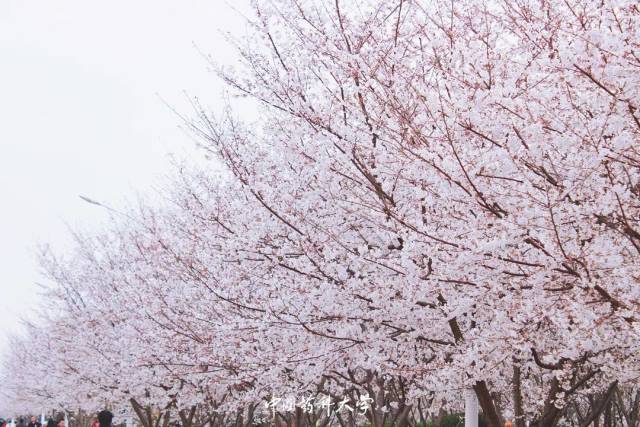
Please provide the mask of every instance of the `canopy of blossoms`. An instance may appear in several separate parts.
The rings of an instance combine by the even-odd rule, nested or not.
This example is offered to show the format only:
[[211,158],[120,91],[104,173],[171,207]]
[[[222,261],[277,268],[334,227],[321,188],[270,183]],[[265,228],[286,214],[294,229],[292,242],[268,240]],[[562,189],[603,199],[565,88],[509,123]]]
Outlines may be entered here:
[[[194,103],[197,112],[188,124],[204,150],[226,168],[224,174],[186,168],[178,171],[161,207],[138,206],[114,217],[110,228],[94,235],[76,235],[76,252],[59,257],[45,250],[41,263],[51,284],[50,298],[59,310],[15,346],[46,343],[47,352],[16,351],[6,362],[4,384],[10,384],[15,404],[90,409],[103,405],[150,407],[182,414],[233,414],[235,422],[251,422],[262,402],[275,396],[328,394],[337,400],[372,396],[371,408],[362,415],[377,427],[391,421],[397,425],[460,409],[463,390],[473,388],[489,426],[498,427],[507,419],[550,427],[590,395],[607,401],[619,387],[634,387],[639,373],[640,267],[640,11],[636,2],[569,0],[357,1],[255,0],[251,38],[235,41],[245,63],[241,71],[218,66],[219,74],[238,94],[257,100],[263,107],[257,123],[243,123],[240,110],[215,118]],[[597,403],[585,409],[585,420],[599,412]]]

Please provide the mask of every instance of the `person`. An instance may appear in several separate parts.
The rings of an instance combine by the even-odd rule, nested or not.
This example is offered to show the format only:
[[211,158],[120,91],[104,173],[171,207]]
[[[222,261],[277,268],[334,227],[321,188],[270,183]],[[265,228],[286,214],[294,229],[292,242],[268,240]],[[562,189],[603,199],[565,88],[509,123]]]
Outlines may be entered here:
[[23,417],[20,417],[18,422],[17,427],[26,427],[26,425],[25,421]]
[[53,418],[50,417],[48,420],[47,425],[46,427],[56,427],[56,423]]
[[92,427],[98,427],[100,426],[97,416],[97,414],[93,419],[91,426]]
[[30,421],[27,426],[28,427],[42,427],[40,422],[38,422],[35,416],[31,416]]
[[65,420],[66,419],[62,418],[58,421],[57,426],[58,427],[65,427]]
[[99,426],[102,427],[112,427],[112,423],[113,415],[110,411],[106,410],[102,410],[98,415]]

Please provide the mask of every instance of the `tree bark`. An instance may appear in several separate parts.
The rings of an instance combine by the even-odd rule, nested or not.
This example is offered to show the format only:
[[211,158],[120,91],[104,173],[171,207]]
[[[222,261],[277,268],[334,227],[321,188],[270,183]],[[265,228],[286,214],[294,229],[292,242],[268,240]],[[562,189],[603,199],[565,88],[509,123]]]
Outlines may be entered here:
[[597,403],[596,405],[593,405],[591,410],[589,414],[582,423],[580,427],[587,427],[599,417],[603,412],[606,408],[612,398],[617,387],[617,381],[614,381],[609,387],[603,396]]
[[515,364],[516,362],[514,360],[513,375],[513,399],[515,422],[515,427],[526,427],[524,416],[523,404],[522,400],[521,379],[521,371],[519,366]]

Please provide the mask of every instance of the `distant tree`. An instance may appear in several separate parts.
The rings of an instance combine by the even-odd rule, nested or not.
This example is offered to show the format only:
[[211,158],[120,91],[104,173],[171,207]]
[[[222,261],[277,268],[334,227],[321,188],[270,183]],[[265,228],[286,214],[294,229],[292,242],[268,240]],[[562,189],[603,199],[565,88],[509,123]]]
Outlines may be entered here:
[[[241,95],[252,97],[264,106],[259,122],[247,126],[231,112],[216,119],[203,110],[189,123],[201,146],[227,168],[224,177],[184,168],[165,195],[166,204],[156,209],[142,204],[114,218],[112,228],[94,236],[77,235],[76,252],[64,260],[45,252],[41,262],[52,284],[51,299],[60,310],[26,339],[46,342],[50,352],[33,355],[14,354],[8,361],[5,380],[26,404],[44,396],[49,404],[91,408],[106,402],[129,403],[145,427],[166,426],[176,414],[186,424],[249,425],[260,415],[288,425],[326,425],[337,420],[319,409],[308,414],[265,411],[264,403],[275,397],[310,395],[353,400],[370,395],[372,407],[362,416],[344,416],[343,425],[414,425],[459,410],[464,389],[474,388],[488,427],[499,427],[509,418],[517,425],[555,426],[562,417],[584,423],[606,415],[614,423],[612,401],[621,406],[637,388],[640,309],[640,9],[632,1],[463,0],[322,2],[310,0],[256,0],[251,37],[236,43],[245,62],[242,70],[218,69],[223,79]],[[30,373],[50,376],[45,388],[28,379]],[[623,409],[627,424],[637,411]]]

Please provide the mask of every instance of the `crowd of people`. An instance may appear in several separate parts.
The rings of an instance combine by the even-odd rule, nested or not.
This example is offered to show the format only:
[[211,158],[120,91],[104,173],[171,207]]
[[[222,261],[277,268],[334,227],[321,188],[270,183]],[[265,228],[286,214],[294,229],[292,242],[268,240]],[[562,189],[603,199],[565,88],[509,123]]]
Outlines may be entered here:
[[[11,419],[1,420],[0,427],[8,427],[13,424],[17,427],[44,427],[43,423],[39,422],[35,416],[31,416],[28,423],[25,422],[25,418],[20,417],[15,424]],[[91,427],[112,427],[113,414],[107,410],[103,410],[93,419]],[[64,417],[58,417],[57,421],[51,416],[46,423],[46,427],[66,427]],[[83,427],[82,425],[77,427]]]

